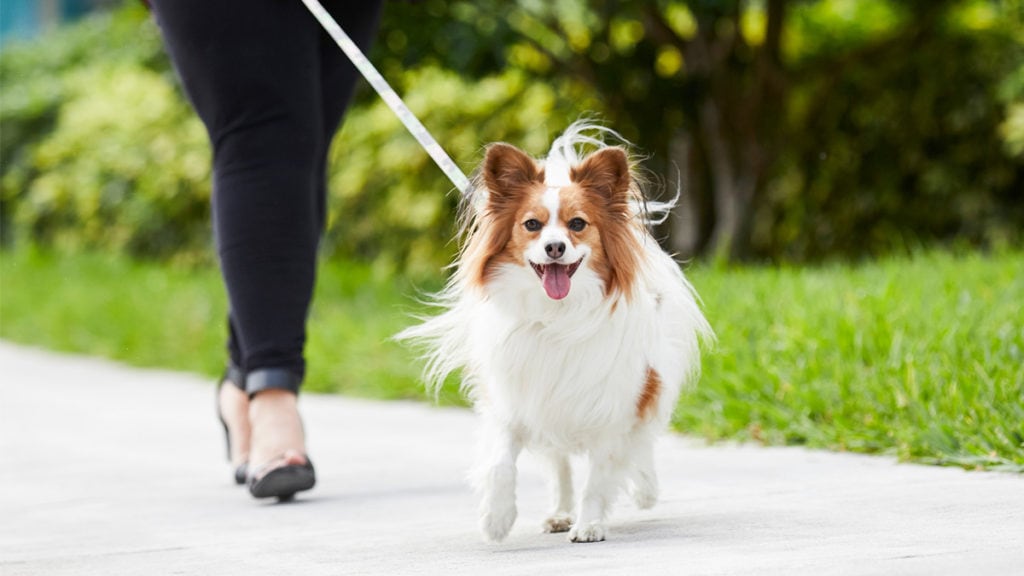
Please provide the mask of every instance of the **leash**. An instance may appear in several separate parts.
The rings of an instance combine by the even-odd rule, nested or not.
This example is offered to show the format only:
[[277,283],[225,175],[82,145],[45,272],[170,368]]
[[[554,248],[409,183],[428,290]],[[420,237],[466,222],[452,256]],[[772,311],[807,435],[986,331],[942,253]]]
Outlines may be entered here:
[[464,194],[468,191],[470,184],[469,180],[397,94],[394,90],[335,20],[317,0],[301,0],[307,8],[364,77],[458,190]]

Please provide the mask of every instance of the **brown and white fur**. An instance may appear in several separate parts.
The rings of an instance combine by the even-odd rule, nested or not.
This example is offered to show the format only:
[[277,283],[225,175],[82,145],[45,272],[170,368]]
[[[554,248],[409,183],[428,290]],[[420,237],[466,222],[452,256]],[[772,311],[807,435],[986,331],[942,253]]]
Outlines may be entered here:
[[[524,447],[548,460],[554,479],[554,507],[542,527],[549,532],[568,532],[571,542],[604,541],[607,512],[621,489],[627,486],[640,509],[654,505],[659,491],[652,456],[654,435],[666,426],[682,387],[696,380],[700,369],[700,343],[713,337],[694,292],[677,265],[647,231],[649,215],[666,212],[671,206],[645,201],[624,148],[605,145],[601,136],[615,132],[586,123],[576,123],[555,141],[547,157],[539,162],[509,144],[491,144],[463,214],[466,238],[451,281],[436,301],[445,311],[398,335],[426,346],[426,380],[436,388],[453,371],[462,370],[464,387],[485,422],[476,481],[481,500],[480,521],[484,536],[497,542],[508,534],[516,517],[516,459]],[[574,499],[569,456],[580,453],[588,455],[589,473],[578,507]]]

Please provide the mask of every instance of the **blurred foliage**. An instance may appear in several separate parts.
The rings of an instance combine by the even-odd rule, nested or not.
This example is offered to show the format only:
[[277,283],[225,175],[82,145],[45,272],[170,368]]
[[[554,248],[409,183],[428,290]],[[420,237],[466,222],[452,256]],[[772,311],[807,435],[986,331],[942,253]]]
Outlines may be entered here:
[[1004,143],[1006,153],[1018,160],[1024,158],[1024,62],[1021,62],[1015,71],[1005,78],[999,90],[999,97],[1007,108],[1006,117],[1000,126],[1000,130]]
[[[754,244],[762,254],[793,260],[819,259],[832,255],[876,255],[938,241],[957,241],[983,246],[1020,244],[1024,215],[1024,155],[1014,151],[1011,110],[1021,105],[1021,93],[1000,98],[997,87],[1014,65],[1024,62],[1024,47],[1003,30],[990,30],[984,35],[953,27],[939,36],[921,33],[890,37],[878,54],[860,50],[829,61],[831,66],[842,66],[843,73],[808,77],[793,90],[786,135],[787,150],[760,210]],[[915,55],[909,58],[885,57],[894,53]]]
[[[412,39],[383,47],[380,59],[396,68],[430,62],[457,69],[466,61],[488,69],[495,65],[493,46],[467,40],[454,43],[447,38],[490,38],[505,47],[504,65],[523,69],[541,81],[580,84],[592,93],[609,122],[648,152],[648,164],[667,181],[682,171],[683,200],[693,213],[680,227],[694,236],[690,245],[676,241],[673,247],[685,253],[730,249],[733,256],[804,262],[833,256],[868,256],[919,244],[963,242],[983,246],[1021,243],[1024,220],[1024,170],[1020,81],[1013,81],[1024,60],[1024,4],[1018,0],[885,0],[751,1],[705,0],[648,2],[604,0],[547,3],[534,0],[447,3],[434,0],[407,17],[421,43],[442,42],[457,55],[422,53]],[[685,149],[672,148],[682,137]]]
[[28,196],[19,206],[18,223],[28,224],[36,238],[62,247],[84,244],[144,255],[196,257],[205,251],[209,234],[208,213],[210,163],[205,131],[167,82],[157,74],[128,67],[102,65],[89,67],[65,77],[65,97],[53,132],[39,142],[33,151],[33,168],[38,171],[23,189],[24,178],[11,173],[12,189],[22,188]]
[[208,259],[210,161],[206,133],[175,85],[160,40],[152,26],[143,24],[149,15],[139,6],[90,19],[30,44],[6,48],[0,64],[2,136],[0,150],[3,156],[2,195],[5,236],[14,234],[38,243],[67,248],[102,248],[142,256],[198,260]]
[[[389,3],[372,59],[462,168],[471,172],[488,141],[509,141],[540,155],[557,132],[582,114],[596,115],[635,142],[659,177],[671,183],[680,168],[689,172],[683,193],[694,204],[700,247],[708,248],[718,208],[710,145],[703,141],[700,111],[711,93],[734,149],[754,141],[761,150],[752,163],[759,192],[750,199],[749,256],[794,261],[877,254],[911,245],[950,241],[984,245],[1020,244],[1024,215],[1024,6],[1020,0],[800,0],[653,2],[596,0],[548,3],[538,0],[427,1]],[[195,261],[209,259],[209,153],[205,133],[180,92],[148,14],[133,1],[119,9],[22,45],[5,46],[0,63],[0,226],[4,241],[111,249],[139,256]],[[431,275],[451,257],[455,198],[447,181],[374,93],[363,87],[331,152],[329,225],[323,245],[328,255],[371,261],[386,270]],[[772,8],[785,5],[775,80],[765,84],[756,64],[770,52]],[[692,51],[698,40],[728,56],[702,63]],[[686,158],[676,156],[671,145],[682,134],[696,142]]]

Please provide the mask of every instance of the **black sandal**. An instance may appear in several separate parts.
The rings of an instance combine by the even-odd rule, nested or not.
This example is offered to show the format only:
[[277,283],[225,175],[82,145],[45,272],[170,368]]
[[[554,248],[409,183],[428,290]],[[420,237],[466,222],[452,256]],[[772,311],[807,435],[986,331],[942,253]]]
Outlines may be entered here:
[[292,499],[297,492],[308,490],[314,487],[316,482],[315,471],[311,461],[307,455],[305,464],[291,464],[275,467],[274,464],[285,458],[282,456],[271,461],[248,479],[248,485],[251,495],[256,498],[268,498],[275,497],[280,501],[286,501]]
[[[224,375],[219,381],[216,387],[215,407],[217,416],[224,430],[226,443],[227,458],[229,462],[232,460],[230,432],[221,412],[219,399],[222,386],[227,382],[237,387],[236,382],[240,381],[242,377],[241,370],[233,366],[229,366],[225,371]],[[234,471],[234,480],[236,484],[241,485],[246,483],[248,476],[248,462],[243,462],[236,467]]]

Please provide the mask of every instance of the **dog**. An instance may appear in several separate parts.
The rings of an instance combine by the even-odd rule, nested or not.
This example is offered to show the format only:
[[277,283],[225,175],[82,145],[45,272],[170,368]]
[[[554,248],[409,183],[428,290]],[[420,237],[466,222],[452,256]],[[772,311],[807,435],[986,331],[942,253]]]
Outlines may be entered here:
[[[464,241],[449,282],[433,302],[443,311],[398,334],[397,339],[420,344],[425,350],[425,379],[436,392],[450,373],[462,371],[464,391],[484,421],[480,455],[474,479],[480,498],[480,526],[486,539],[499,542],[509,534],[517,515],[515,492],[518,454],[526,447],[548,462],[553,478],[554,509],[542,525],[545,532],[567,532],[570,542],[604,541],[609,510],[621,489],[628,486],[635,504],[643,510],[654,505],[659,494],[652,453],[655,436],[669,421],[681,389],[699,378],[701,346],[713,339],[713,332],[701,312],[698,297],[675,261],[663,251],[648,229],[657,216],[665,217],[673,204],[648,201],[626,147],[605,144],[606,136],[626,142],[609,128],[583,121],[572,124],[553,144],[545,159],[536,160],[510,144],[492,143],[463,200],[460,219]],[[570,455],[586,454],[589,472],[578,508],[575,503]]]

